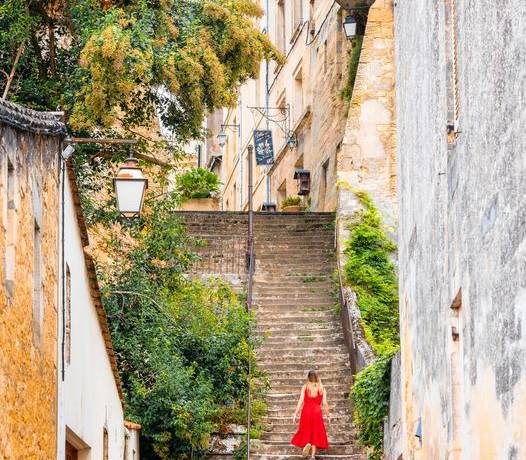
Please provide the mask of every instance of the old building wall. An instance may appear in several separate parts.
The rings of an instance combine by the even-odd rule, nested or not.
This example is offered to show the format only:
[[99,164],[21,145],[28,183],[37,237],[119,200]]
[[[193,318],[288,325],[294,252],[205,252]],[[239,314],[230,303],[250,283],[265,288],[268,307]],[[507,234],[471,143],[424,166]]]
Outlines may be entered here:
[[340,256],[344,258],[343,250],[348,236],[348,221],[361,206],[355,195],[355,191],[364,191],[368,193],[381,213],[391,237],[395,239],[397,220],[397,176],[395,110],[395,81],[393,0],[376,0],[370,8],[355,82],[346,123],[342,146],[337,159],[338,224],[337,228]]
[[[397,3],[395,14],[399,196],[399,245],[403,446],[404,458],[425,459],[526,459],[526,426],[523,421],[526,408],[526,335],[523,328],[526,312],[526,165],[524,128],[526,120],[526,66],[526,4],[521,0],[511,0],[498,4],[490,0],[425,2],[411,0]],[[414,435],[420,424],[422,434],[421,441]]]
[[0,109],[0,227],[0,459],[44,458],[50,459],[56,456],[57,376],[57,305],[59,210],[58,176],[61,136],[65,130],[52,116],[23,109],[13,104],[1,102]]
[[[296,0],[289,2],[270,2],[268,14],[262,21],[261,28],[267,28],[267,18],[270,39],[283,51],[287,58],[282,67],[270,62],[267,74],[266,64],[262,64],[259,78],[248,82],[240,88],[238,107],[224,111],[222,124],[233,125],[225,129],[229,139],[222,150],[221,177],[224,186],[223,197],[223,210],[246,210],[248,200],[247,189],[248,171],[247,146],[252,143],[253,129],[272,129],[275,159],[273,166],[254,166],[254,207],[258,210],[264,202],[271,201],[279,205],[284,197],[297,194],[297,184],[293,177],[295,168],[304,168],[311,172],[311,209],[317,211],[334,210],[337,202],[336,187],[336,157],[342,141],[345,122],[345,104],[340,94],[346,82],[348,44],[343,31],[342,22],[343,11],[337,3],[326,0],[311,2]],[[285,107],[290,107],[290,121],[281,123],[268,122],[259,112],[249,107],[260,107],[264,112],[267,101],[270,108],[268,114],[273,121],[285,119]],[[290,129],[297,136],[298,146],[291,148],[287,146],[284,130]],[[211,127],[216,135],[219,125],[216,119]],[[268,95],[266,82],[268,75]]]
[[63,306],[65,310],[65,323],[59,318],[59,339],[64,341],[64,358],[60,358],[60,369],[64,364],[64,379],[59,381],[59,441],[58,458],[64,458],[66,442],[78,450],[78,460],[94,460],[106,458],[104,448],[104,429],[107,433],[107,458],[129,460],[131,456],[124,456],[126,430],[124,420],[121,384],[106,317],[101,300],[93,261],[84,251],[89,242],[72,165],[68,165],[66,171],[64,201],[64,238],[65,294]]

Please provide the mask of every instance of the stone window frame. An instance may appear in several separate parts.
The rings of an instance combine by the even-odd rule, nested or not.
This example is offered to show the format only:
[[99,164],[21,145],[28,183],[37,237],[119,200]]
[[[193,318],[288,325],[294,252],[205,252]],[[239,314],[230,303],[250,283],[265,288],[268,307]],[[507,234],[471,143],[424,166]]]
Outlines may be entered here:
[[4,285],[6,292],[7,304],[10,305],[14,298],[15,282],[16,267],[17,211],[19,206],[18,180],[16,162],[7,152],[4,157],[5,159],[5,164],[3,168],[4,174],[3,174],[5,189],[3,203],[4,239],[5,243],[4,266]]
[[41,186],[40,181],[33,173],[31,183],[31,190],[33,217],[33,250],[32,277],[33,281],[32,302],[33,342],[35,346],[39,347],[41,343],[44,315],[44,309],[43,286],[44,280],[43,249],[43,230]]

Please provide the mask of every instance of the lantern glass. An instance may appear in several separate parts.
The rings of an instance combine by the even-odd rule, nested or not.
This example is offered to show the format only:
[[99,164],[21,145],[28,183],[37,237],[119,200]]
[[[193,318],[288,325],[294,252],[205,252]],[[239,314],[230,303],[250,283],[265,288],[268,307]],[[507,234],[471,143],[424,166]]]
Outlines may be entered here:
[[217,135],[217,137],[218,143],[220,147],[224,147],[226,143],[227,139],[227,135],[223,128]]
[[356,36],[357,24],[355,18],[350,15],[345,18],[343,25],[346,37],[350,39],[354,38]]
[[117,175],[114,179],[114,187],[116,195],[118,209],[122,216],[128,218],[139,217],[142,210],[144,200],[144,196],[148,183],[147,179],[143,175],[141,168],[137,167],[137,160],[134,158],[128,158],[124,165],[120,167]]

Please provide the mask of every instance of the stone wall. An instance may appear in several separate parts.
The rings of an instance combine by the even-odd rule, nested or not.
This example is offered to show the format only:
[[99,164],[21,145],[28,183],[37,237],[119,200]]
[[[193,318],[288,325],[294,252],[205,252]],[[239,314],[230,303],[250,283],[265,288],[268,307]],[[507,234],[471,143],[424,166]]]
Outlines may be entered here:
[[[1,102],[0,107],[0,224],[0,449],[0,458],[12,459],[39,458],[51,459],[56,457],[57,375],[57,306],[59,211],[58,174],[61,137],[65,128],[50,116],[22,109],[12,104]],[[35,224],[40,228],[40,282],[34,283],[36,266],[35,261]]]
[[[526,138],[524,132],[526,121],[526,27],[526,3],[522,0],[464,2],[460,1],[431,2],[398,0],[395,10],[400,223],[399,240],[403,443],[404,459],[526,459],[526,333],[524,329],[526,318]],[[422,429],[421,442],[415,435],[419,423]],[[453,125],[448,138],[448,122]]]
[[352,191],[363,190],[369,194],[394,233],[397,211],[395,132],[395,94],[393,16],[393,5],[391,0],[376,0],[370,9],[352,97],[346,124],[342,148],[338,158],[337,174],[338,188],[338,232],[340,243],[344,242],[347,237],[346,227],[348,220],[360,207]]

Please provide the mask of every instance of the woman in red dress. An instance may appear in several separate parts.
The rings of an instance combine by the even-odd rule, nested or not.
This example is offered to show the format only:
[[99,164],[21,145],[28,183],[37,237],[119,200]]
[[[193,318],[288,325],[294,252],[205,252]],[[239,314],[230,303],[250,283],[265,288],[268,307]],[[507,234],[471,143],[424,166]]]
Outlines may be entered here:
[[315,459],[316,449],[328,449],[328,440],[322,414],[322,407],[330,425],[329,407],[327,401],[327,396],[320,379],[315,371],[310,370],[307,377],[307,382],[303,385],[300,396],[293,418],[293,423],[295,424],[299,411],[301,410],[298,430],[291,440],[291,444],[298,447],[303,448],[303,457],[310,455],[311,459]]

